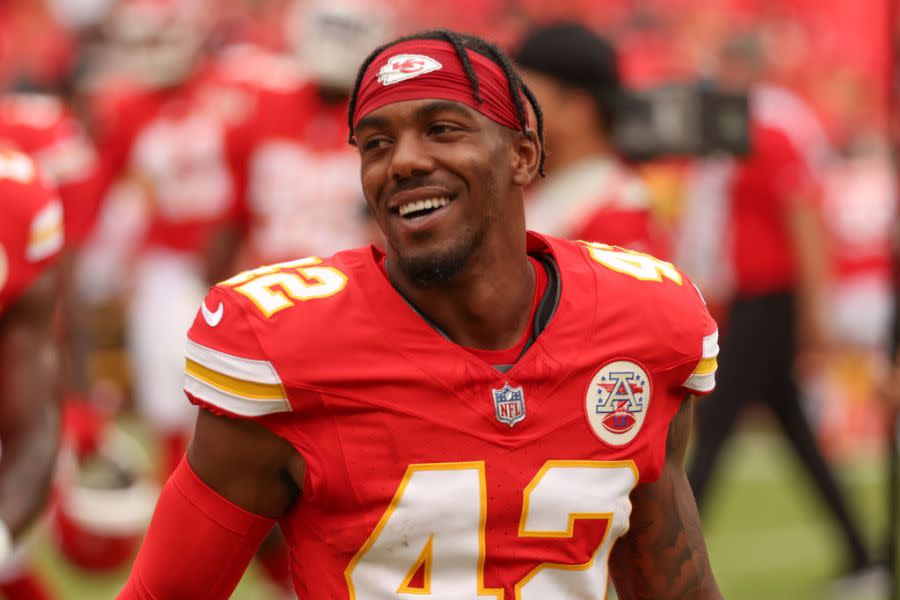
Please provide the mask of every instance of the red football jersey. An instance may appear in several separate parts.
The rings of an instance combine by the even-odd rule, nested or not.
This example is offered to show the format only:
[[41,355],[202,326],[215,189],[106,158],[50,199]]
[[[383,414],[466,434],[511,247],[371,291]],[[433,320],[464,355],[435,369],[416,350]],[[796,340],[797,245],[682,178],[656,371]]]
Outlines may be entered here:
[[311,254],[328,255],[342,249],[355,247],[365,242],[362,213],[365,201],[359,185],[359,156],[347,139],[347,100],[338,98],[325,99],[316,83],[299,80],[291,90],[272,90],[263,96],[245,160],[247,182],[239,197],[241,217],[246,228],[250,264],[275,262]]
[[99,165],[94,147],[79,123],[61,101],[53,96],[37,94],[9,94],[0,98],[0,146],[10,146],[34,157],[43,172],[58,192],[65,209],[65,233],[68,246],[78,244],[89,231],[99,206],[102,184],[100,180]]
[[62,205],[47,183],[43,180],[35,162],[25,154],[8,150],[0,150],[0,212],[3,216],[0,220],[0,315],[12,304],[59,254],[64,242]]
[[550,255],[558,270],[561,294],[551,321],[517,363],[504,374],[441,335],[400,297],[377,265],[384,257],[375,247],[346,251],[327,259],[308,258],[245,272],[213,288],[189,332],[186,354],[186,392],[193,401],[223,414],[255,419],[294,445],[308,466],[302,499],[280,522],[292,551],[292,568],[297,594],[305,598],[382,598],[404,593],[428,593],[439,598],[604,598],[607,580],[607,560],[613,544],[628,528],[632,488],[658,478],[664,459],[667,427],[687,394],[713,390],[718,331],[695,287],[670,264],[646,255],[599,244],[575,243],[529,234],[529,253]]
[[128,176],[134,178],[145,192],[149,213],[145,245],[196,254],[205,252],[211,232],[235,210],[235,197],[239,184],[231,149],[244,134],[244,126],[257,109],[251,84],[238,77],[233,53],[229,52],[197,69],[189,80],[176,87],[162,90],[114,83],[95,99],[94,111],[101,124],[100,144],[106,163],[105,168],[113,177]]

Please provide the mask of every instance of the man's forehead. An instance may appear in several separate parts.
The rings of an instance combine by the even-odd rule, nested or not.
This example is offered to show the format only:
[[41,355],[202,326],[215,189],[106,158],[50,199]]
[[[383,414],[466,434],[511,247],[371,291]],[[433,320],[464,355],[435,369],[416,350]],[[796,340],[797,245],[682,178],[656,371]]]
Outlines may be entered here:
[[366,127],[373,127],[385,125],[392,121],[400,119],[420,119],[429,117],[442,113],[452,113],[472,119],[488,119],[470,107],[462,103],[444,99],[416,99],[393,102],[375,109],[359,120],[355,128],[358,131]]

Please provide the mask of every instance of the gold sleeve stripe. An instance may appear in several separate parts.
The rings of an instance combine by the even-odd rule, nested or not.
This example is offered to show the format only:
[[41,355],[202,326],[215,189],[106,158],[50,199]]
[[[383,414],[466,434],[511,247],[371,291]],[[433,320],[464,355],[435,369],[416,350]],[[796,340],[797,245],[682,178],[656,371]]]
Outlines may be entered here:
[[61,250],[64,243],[63,218],[62,206],[58,200],[54,200],[40,211],[35,217],[30,228],[28,245],[26,251],[26,258],[30,261],[34,262],[46,259]]
[[235,378],[210,369],[188,358],[186,362],[185,373],[189,376],[200,380],[215,388],[232,395],[251,400],[286,400],[286,394],[282,385],[252,382]]
[[705,358],[700,361],[695,369],[691,375],[707,375],[716,371],[717,367],[717,360],[714,356],[709,358]]

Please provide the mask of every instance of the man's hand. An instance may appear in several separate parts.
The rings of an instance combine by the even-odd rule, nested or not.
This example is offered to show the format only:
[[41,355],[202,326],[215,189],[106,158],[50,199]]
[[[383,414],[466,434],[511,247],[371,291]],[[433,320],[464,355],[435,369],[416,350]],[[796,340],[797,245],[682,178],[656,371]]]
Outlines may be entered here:
[[722,598],[711,570],[696,504],[683,467],[691,426],[693,397],[684,402],[669,428],[666,459],[660,478],[655,482],[638,486],[631,494],[633,508],[629,532],[615,544],[610,560],[611,573],[620,600],[718,600]]

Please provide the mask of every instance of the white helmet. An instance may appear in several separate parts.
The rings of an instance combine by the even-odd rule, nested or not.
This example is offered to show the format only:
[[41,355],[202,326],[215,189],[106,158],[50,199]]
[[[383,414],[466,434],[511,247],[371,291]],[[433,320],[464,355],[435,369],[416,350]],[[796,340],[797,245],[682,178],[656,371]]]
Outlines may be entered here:
[[118,70],[150,86],[159,87],[175,84],[183,80],[190,72],[204,43],[204,38],[209,29],[205,20],[202,0],[120,0],[110,13],[104,29],[108,43],[106,59],[114,70]]
[[304,69],[320,86],[349,91],[353,85],[359,65],[368,53],[387,39],[392,12],[386,5],[374,0],[310,0],[305,2],[297,2],[287,19],[287,38]]

